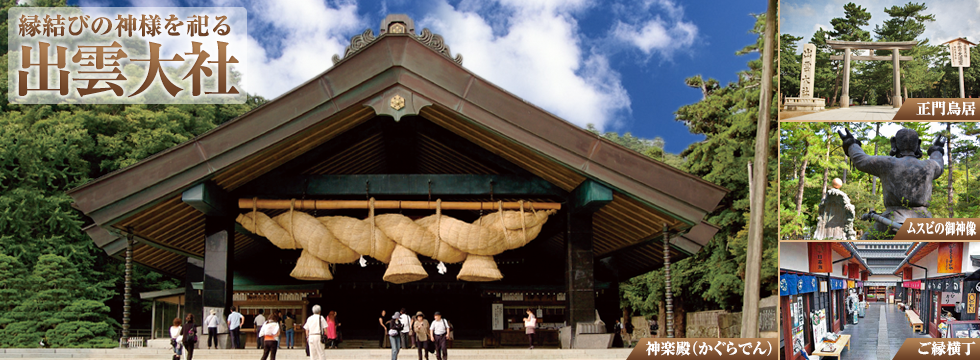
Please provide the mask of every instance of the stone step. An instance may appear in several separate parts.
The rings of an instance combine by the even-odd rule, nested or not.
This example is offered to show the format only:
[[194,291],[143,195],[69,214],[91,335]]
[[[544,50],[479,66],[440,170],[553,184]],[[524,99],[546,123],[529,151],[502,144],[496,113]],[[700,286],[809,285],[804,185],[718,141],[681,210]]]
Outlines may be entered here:
[[[454,360],[513,359],[560,359],[564,360],[605,359],[625,359],[632,349],[599,349],[591,350],[575,349],[571,350],[553,349],[450,349],[450,354]],[[173,353],[162,349],[145,349],[0,349],[0,359],[17,358],[26,358],[42,360],[71,358],[78,359],[166,359]],[[256,349],[216,350],[195,350],[194,358],[202,360],[221,360],[256,359],[261,358],[262,352]],[[327,357],[331,359],[390,359],[390,349],[327,349]],[[277,354],[277,359],[290,360],[308,359],[303,349],[281,349]],[[417,352],[412,349],[400,351],[399,359],[417,359]],[[429,355],[434,359],[434,354]]]

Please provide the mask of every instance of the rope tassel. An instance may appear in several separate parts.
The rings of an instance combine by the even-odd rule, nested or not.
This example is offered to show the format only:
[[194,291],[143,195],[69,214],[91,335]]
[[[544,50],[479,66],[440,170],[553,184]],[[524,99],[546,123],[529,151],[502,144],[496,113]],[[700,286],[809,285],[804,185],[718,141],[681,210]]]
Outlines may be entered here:
[[375,215],[376,203],[372,197],[368,202],[369,213],[366,219],[337,216],[315,217],[295,209],[299,208],[297,200],[290,200],[289,211],[272,218],[256,209],[255,199],[249,204],[252,211],[239,215],[236,221],[249,231],[266,238],[274,245],[283,249],[304,249],[300,259],[307,266],[322,267],[309,258],[328,264],[351,263],[370,256],[384,263],[391,263],[389,270],[394,266],[393,256],[399,247],[400,261],[418,262],[418,268],[410,271],[403,277],[391,277],[386,273],[385,280],[398,279],[398,283],[418,280],[426,276],[416,254],[420,254],[445,263],[464,263],[463,269],[489,269],[470,276],[461,271],[457,279],[469,281],[490,281],[502,278],[492,257],[504,251],[522,247],[537,237],[548,218],[555,210],[525,212],[524,201],[520,202],[518,211],[505,211],[502,202],[497,202],[497,212],[483,216],[471,224],[442,214],[443,203],[439,198],[435,203],[436,214],[415,220],[400,214]]

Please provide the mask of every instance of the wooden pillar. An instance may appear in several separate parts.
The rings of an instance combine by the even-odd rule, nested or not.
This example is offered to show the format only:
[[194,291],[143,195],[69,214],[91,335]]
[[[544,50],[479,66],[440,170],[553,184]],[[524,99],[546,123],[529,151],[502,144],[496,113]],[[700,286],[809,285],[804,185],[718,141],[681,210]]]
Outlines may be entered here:
[[769,101],[771,82],[767,80],[773,76],[773,70],[771,66],[776,40],[777,21],[776,14],[778,4],[776,0],[770,0],[767,11],[763,58],[762,82],[760,86],[760,106],[757,124],[753,170],[752,176],[749,181],[752,195],[750,201],[750,213],[743,295],[743,320],[741,326],[741,337],[752,338],[758,337],[758,322],[761,268],[763,245],[763,234],[765,206],[765,190],[768,183],[767,168],[769,145]]
[[900,58],[899,60],[900,53],[899,49],[892,49],[893,75],[894,90],[893,103],[893,108],[900,108],[902,104],[901,86],[900,73]]
[[612,201],[612,190],[592,180],[586,180],[581,184],[570,194],[569,205],[567,212],[566,255],[567,323],[571,330],[571,341],[570,345],[574,347],[577,323],[590,323],[595,321],[596,302],[595,293],[593,240],[593,214],[606,204]]
[[234,241],[235,223],[232,218],[224,216],[205,216],[205,243],[204,276],[202,296],[203,309],[200,321],[203,325],[203,319],[209,315],[210,310],[214,310],[219,319],[217,334],[223,334],[218,338],[221,348],[231,348],[231,343],[229,338],[225,313],[232,306],[233,284],[233,274],[232,263],[234,251]]
[[665,322],[667,338],[674,338],[673,305],[673,297],[671,283],[670,263],[671,259],[670,255],[669,232],[668,224],[664,223],[663,226],[663,234],[664,238],[663,243],[664,265],[665,285],[665,295],[666,311]]
[[[200,291],[193,288],[193,283],[202,281],[204,277],[204,261],[193,258],[187,258],[187,263],[185,277],[185,293],[186,295],[184,303],[183,312],[179,312],[178,316],[183,324],[187,313],[194,314],[196,325],[204,322],[202,317],[203,311],[202,297]],[[199,346],[202,338],[206,342],[206,337],[203,338],[199,336]],[[200,331],[198,334],[202,334]]]
[[965,98],[964,81],[963,71],[963,67],[958,67],[959,75],[959,82],[960,98]]
[[234,201],[222,188],[211,182],[204,182],[187,189],[182,195],[182,201],[205,215],[205,249],[204,260],[200,267],[200,275],[194,276],[204,283],[196,304],[200,307],[191,308],[190,293],[188,300],[188,312],[195,314],[196,323],[203,325],[201,335],[208,331],[202,321],[214,310],[219,319],[217,329],[219,348],[230,348],[231,344],[226,321],[226,311],[232,306],[233,284],[233,274],[232,263],[234,252],[235,221],[236,207]]
[[126,242],[125,259],[124,282],[123,322],[120,346],[127,349],[129,346],[128,340],[130,335],[130,331],[131,321],[130,317],[131,311],[131,294],[132,287],[131,285],[132,277],[133,245],[133,235],[131,233],[127,235]]
[[849,108],[849,86],[851,54],[851,48],[845,48],[844,53],[843,89],[842,88],[841,103],[841,108]]

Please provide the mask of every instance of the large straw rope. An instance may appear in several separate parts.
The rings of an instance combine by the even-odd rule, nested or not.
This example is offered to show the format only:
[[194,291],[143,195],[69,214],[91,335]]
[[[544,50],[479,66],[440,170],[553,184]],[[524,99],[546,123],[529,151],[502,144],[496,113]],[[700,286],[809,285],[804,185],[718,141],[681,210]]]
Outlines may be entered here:
[[325,263],[349,263],[357,260],[362,255],[367,255],[385,263],[389,262],[397,244],[409,250],[446,263],[457,263],[466,260],[469,254],[487,257],[525,245],[536,237],[549,216],[555,211],[511,211],[502,210],[482,217],[472,224],[442,215],[437,202],[437,214],[413,221],[402,214],[387,214],[374,216],[372,199],[368,218],[363,220],[347,217],[330,216],[316,218],[303,212],[292,210],[272,218],[254,208],[236,219],[244,228],[268,239],[277,247],[285,249],[301,249]]

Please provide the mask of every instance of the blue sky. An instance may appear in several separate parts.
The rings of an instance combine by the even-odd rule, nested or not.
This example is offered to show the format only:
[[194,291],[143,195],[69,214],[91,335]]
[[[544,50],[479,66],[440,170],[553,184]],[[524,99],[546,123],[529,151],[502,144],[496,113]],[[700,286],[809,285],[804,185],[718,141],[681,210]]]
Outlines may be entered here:
[[747,68],[747,62],[759,54],[736,56],[734,52],[757,40],[749,31],[754,23],[751,13],[765,13],[767,1],[726,1],[625,0],[617,1],[561,0],[528,1],[514,0],[329,1],[315,0],[273,1],[214,0],[69,0],[70,4],[86,6],[243,6],[249,14],[248,90],[272,99],[330,67],[332,54],[341,53],[351,37],[371,27],[377,35],[380,22],[387,13],[406,13],[415,20],[417,32],[426,27],[443,36],[454,55],[459,52],[464,58],[464,67],[536,105],[584,128],[589,122],[606,131],[629,132],[644,138],[663,137],[668,151],[678,153],[704,136],[691,134],[683,124],[674,120],[674,113],[680,106],[700,101],[700,90],[687,87],[682,80],[697,74],[717,79],[724,84],[736,80],[736,73]]

